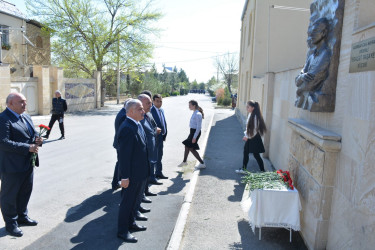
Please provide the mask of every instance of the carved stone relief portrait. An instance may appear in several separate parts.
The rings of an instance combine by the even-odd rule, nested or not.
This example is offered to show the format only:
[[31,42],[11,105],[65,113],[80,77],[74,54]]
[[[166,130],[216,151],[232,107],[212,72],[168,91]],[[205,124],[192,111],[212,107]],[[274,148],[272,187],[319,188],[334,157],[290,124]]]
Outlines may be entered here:
[[307,40],[308,50],[305,64],[300,73],[295,79],[295,83],[297,87],[295,106],[313,112],[333,112],[335,108],[335,100],[340,50],[344,4],[344,0],[315,0],[310,7],[311,14]]

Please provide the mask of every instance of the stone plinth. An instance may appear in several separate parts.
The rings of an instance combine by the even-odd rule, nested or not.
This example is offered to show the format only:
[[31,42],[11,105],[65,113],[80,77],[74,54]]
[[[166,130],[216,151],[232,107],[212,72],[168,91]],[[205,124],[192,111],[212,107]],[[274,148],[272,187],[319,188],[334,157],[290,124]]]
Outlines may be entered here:
[[49,67],[47,66],[42,66],[36,65],[33,67],[34,77],[38,77],[38,98],[39,114],[42,115],[46,115],[50,114],[51,106],[51,101],[50,82]]
[[296,187],[299,191],[302,205],[301,222],[301,232],[307,246],[311,249],[325,249],[327,244],[328,236],[328,227],[330,218],[334,181],[336,169],[336,161],[338,153],[341,149],[341,136],[305,121],[300,119],[288,119],[289,126],[292,130],[292,135],[289,154],[289,168]]

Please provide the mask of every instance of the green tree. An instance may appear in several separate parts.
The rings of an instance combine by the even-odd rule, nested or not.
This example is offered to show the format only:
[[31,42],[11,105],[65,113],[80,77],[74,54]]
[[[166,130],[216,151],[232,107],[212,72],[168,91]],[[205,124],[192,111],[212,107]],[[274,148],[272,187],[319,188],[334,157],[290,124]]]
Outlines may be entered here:
[[[95,71],[101,71],[112,62],[116,62],[115,58],[127,59],[126,63],[122,62],[123,68],[129,71],[140,65],[139,60],[150,55],[153,46],[148,35],[158,31],[149,25],[156,21],[161,17],[160,13],[152,10],[150,2],[145,3],[132,0],[26,0],[27,7],[31,11],[32,15],[38,17],[39,20],[52,30],[52,50],[54,57],[54,62],[69,69],[68,72],[78,75],[84,73],[88,76],[93,77]],[[101,102],[104,106],[105,87],[102,81],[101,85],[102,95]],[[136,57],[127,57],[130,55],[140,55]],[[120,47],[121,55],[119,53]]]
[[191,83],[190,88],[191,89],[198,89],[199,87],[199,86],[196,80],[195,80]]
[[203,82],[199,84],[199,89],[201,90],[205,90],[206,88],[205,82],[204,84]]

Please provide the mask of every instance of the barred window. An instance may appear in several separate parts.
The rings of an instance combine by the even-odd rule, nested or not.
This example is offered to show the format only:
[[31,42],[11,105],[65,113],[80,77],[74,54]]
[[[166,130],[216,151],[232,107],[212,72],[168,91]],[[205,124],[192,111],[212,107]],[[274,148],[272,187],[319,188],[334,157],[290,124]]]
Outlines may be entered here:
[[0,25],[0,32],[2,33],[1,40],[1,45],[9,45],[9,27],[4,25]]

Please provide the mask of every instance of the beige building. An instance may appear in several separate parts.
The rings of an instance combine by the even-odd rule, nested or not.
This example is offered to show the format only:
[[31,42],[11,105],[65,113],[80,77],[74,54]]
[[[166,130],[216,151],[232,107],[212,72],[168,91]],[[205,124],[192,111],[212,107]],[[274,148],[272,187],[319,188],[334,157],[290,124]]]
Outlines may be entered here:
[[296,93],[295,78],[299,73],[306,59],[306,36],[310,13],[302,10],[314,2],[325,2],[320,0],[289,0],[248,0],[245,5],[242,17],[242,32],[240,66],[240,81],[237,114],[242,122],[246,116],[246,101],[252,99],[259,101],[268,127],[268,132],[264,139],[266,148],[264,156],[269,158],[276,169],[290,170],[296,187],[299,191],[302,205],[301,220],[301,234],[309,249],[374,249],[375,243],[375,110],[375,14],[375,0],[328,0],[324,3],[343,4],[344,12],[337,81],[335,111],[330,113],[312,112],[294,107]]
[[46,33],[42,33],[42,25],[38,22],[34,20],[29,20],[22,12],[18,10],[16,6],[6,1],[0,0],[0,32],[2,32],[1,41],[2,48],[1,53],[1,62],[10,65],[12,77],[23,77],[32,75],[32,64],[41,65],[51,65],[50,36]]
[[54,92],[58,89],[62,92],[62,96],[67,100],[68,108],[68,112],[81,111],[98,108],[100,107],[100,72],[95,72],[93,79],[78,79],[64,78],[62,68],[51,66],[50,36],[44,30],[43,25],[34,20],[28,20],[24,14],[18,10],[16,6],[6,1],[0,0],[0,26],[2,34],[2,41],[0,73],[0,113],[5,107],[5,102],[6,98],[10,92],[14,92],[23,93],[27,99],[27,112],[31,115],[49,115],[51,108],[51,100],[54,96]]

